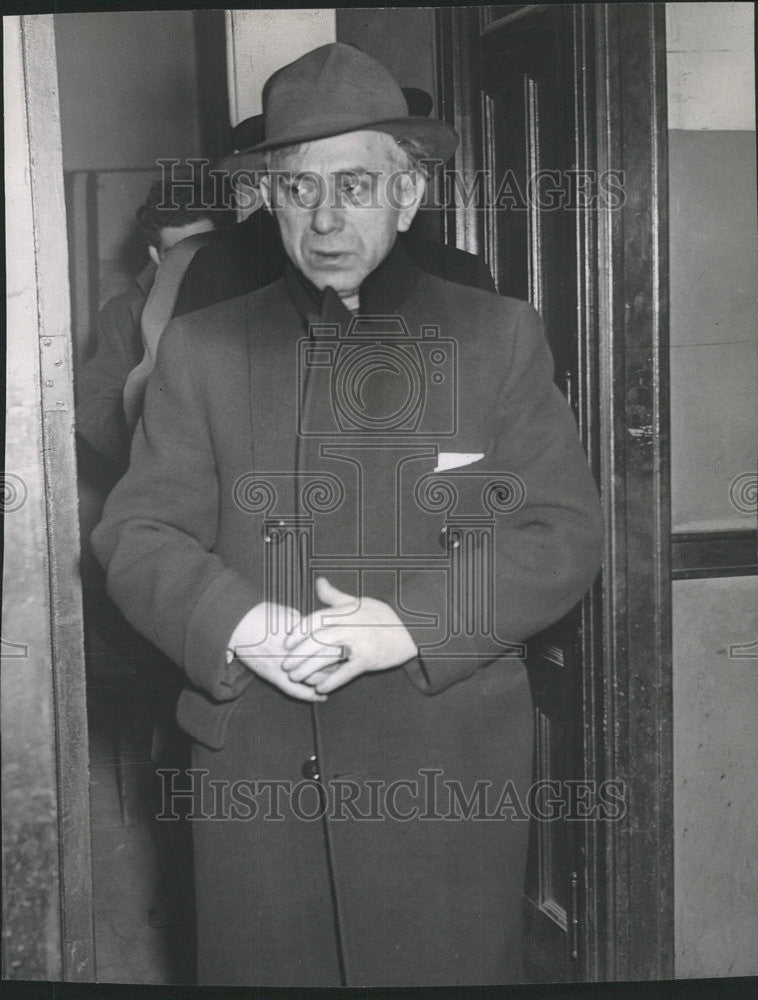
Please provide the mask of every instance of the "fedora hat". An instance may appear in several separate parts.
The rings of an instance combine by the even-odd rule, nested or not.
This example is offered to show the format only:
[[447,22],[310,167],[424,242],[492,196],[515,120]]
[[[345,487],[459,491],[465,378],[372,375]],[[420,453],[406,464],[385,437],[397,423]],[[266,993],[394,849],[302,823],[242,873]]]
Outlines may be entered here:
[[[458,143],[457,132],[444,122],[426,117],[430,110],[431,100],[426,92],[408,88],[405,92],[381,64],[352,45],[341,43],[331,43],[315,49],[276,71],[263,88],[263,115],[241,122],[235,131],[237,153],[225,159],[220,166],[230,169],[238,165],[253,168],[262,164],[261,154],[270,150],[360,130],[380,131],[398,138],[415,139],[430,158],[445,161],[453,155]],[[257,138],[262,127],[264,131],[263,139],[240,148],[246,138]]]
[[[265,141],[265,117],[262,113],[242,120],[230,130],[229,139],[226,145],[230,152],[220,162],[219,166],[225,166],[232,160],[243,156],[245,151],[249,150]],[[413,117],[429,117],[433,104],[432,96],[426,91],[419,88],[403,87],[402,92],[406,100],[409,115]]]

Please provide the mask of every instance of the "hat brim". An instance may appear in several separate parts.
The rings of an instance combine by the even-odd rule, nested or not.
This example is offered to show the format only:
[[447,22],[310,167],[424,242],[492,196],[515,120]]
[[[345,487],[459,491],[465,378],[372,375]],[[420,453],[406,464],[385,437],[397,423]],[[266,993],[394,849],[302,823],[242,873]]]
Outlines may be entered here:
[[290,135],[261,143],[226,157],[217,165],[217,169],[232,172],[261,170],[265,165],[265,154],[272,150],[332,137],[356,131],[379,131],[400,138],[414,139],[423,147],[429,160],[445,163],[455,154],[459,141],[458,133],[446,123],[436,119],[404,116],[405,117],[355,125],[294,132]]

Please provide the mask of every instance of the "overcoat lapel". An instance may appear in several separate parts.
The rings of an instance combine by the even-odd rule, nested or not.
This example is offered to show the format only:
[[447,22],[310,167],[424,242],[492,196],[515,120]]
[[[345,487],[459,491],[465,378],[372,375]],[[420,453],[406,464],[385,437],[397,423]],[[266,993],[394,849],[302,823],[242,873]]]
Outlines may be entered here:
[[254,486],[252,495],[260,510],[260,530],[263,535],[263,564],[259,569],[263,579],[265,599],[272,602],[300,608],[304,589],[299,567],[296,514],[297,478],[296,472],[297,374],[297,354],[302,335],[298,314],[286,296],[282,296],[278,313],[265,320],[253,312],[247,314],[250,394],[250,430],[252,443]]
[[[321,473],[338,478],[345,494],[341,509],[332,512],[330,522],[320,518],[322,529],[315,532],[319,554],[327,560],[330,555],[353,561],[350,569],[332,569],[330,580],[352,593],[360,589],[365,576],[357,567],[362,557],[394,555],[396,530],[391,518],[373,516],[373,506],[384,504],[395,490],[395,478],[404,443],[395,434],[365,433],[372,420],[396,411],[395,400],[399,406],[408,389],[392,357],[391,337],[382,336],[385,327],[395,327],[406,302],[418,286],[419,274],[398,244],[385,261],[365,281],[360,292],[361,314],[353,317],[330,287],[322,293],[290,266],[286,276],[287,289],[302,320],[310,362],[302,364],[305,355],[301,353],[301,422],[297,443],[297,471],[299,480]],[[344,373],[351,367],[343,362],[348,357],[367,358],[366,366],[356,365],[357,380],[345,385]],[[347,404],[355,404],[365,422],[354,425],[343,421]],[[370,325],[377,336],[365,336]]]

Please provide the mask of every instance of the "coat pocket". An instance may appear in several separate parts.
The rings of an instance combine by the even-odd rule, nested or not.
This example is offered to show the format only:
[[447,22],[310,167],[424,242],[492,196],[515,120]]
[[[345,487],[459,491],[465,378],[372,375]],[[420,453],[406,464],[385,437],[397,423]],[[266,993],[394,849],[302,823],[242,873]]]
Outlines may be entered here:
[[176,716],[179,726],[195,741],[213,750],[220,750],[224,745],[228,723],[231,716],[240,703],[240,697],[230,701],[214,702],[197,689],[185,688],[181,693],[177,703]]

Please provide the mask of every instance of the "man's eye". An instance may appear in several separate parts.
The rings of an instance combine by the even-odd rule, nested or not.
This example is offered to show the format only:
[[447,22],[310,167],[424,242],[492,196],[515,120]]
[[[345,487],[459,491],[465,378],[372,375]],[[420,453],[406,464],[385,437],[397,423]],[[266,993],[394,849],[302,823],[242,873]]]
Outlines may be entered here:
[[312,178],[305,177],[301,178],[297,178],[289,184],[288,191],[290,196],[294,201],[303,206],[310,207],[318,202],[320,194],[320,185]]
[[367,196],[370,191],[370,186],[371,180],[370,175],[350,173],[341,176],[339,186],[342,193],[353,196]]

